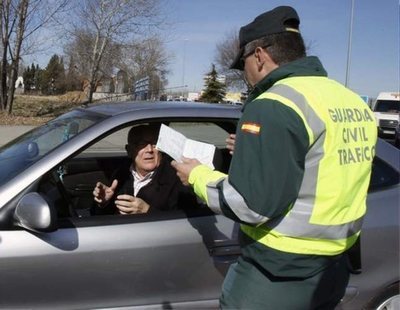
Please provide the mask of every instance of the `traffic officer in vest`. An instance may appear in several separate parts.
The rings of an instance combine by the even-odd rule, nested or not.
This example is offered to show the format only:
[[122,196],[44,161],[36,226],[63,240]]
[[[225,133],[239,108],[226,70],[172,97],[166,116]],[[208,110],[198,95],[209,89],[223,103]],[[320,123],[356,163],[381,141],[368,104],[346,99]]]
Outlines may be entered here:
[[251,23],[242,27],[239,34],[240,50],[231,68],[244,71],[246,79],[253,88],[243,108],[243,114],[238,124],[232,161],[228,175],[210,169],[196,160],[183,158],[183,163],[172,163],[182,181],[193,186],[196,194],[204,200],[212,210],[241,223],[241,233],[240,238],[242,254],[237,263],[231,266],[225,279],[220,300],[221,308],[238,309],[334,309],[344,295],[349,278],[348,260],[346,253],[357,241],[366,209],[366,199],[377,136],[377,130],[373,114],[359,96],[334,80],[328,78],[327,73],[317,57],[307,57],[302,37],[299,30],[300,21],[297,12],[289,6],[281,6],[257,16]]

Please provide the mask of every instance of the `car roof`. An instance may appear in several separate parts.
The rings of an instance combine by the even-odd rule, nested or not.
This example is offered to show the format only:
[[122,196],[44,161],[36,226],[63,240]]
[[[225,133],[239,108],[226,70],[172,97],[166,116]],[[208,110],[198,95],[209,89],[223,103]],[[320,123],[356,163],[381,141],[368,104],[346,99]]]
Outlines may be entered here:
[[214,111],[227,109],[230,110],[241,110],[242,107],[233,105],[225,104],[217,104],[198,102],[191,102],[159,101],[130,101],[126,102],[115,102],[92,105],[89,105],[83,109],[110,116],[114,116],[131,112],[136,112],[141,110],[154,109],[168,110],[205,109],[210,109]]

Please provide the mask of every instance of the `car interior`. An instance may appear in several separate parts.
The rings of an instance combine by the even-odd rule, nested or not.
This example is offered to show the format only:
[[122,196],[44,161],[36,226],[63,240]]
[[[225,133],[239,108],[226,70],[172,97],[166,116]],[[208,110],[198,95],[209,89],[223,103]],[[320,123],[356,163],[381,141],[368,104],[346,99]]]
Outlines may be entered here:
[[[175,210],[153,215],[139,214],[121,216],[117,214],[109,215],[98,215],[92,193],[97,182],[110,185],[115,176],[118,167],[125,166],[131,161],[128,157],[125,148],[127,134],[133,123],[102,136],[73,157],[66,160],[43,176],[38,185],[37,191],[51,204],[55,207],[61,226],[69,226],[72,220],[74,226],[85,226],[109,224],[135,220],[140,221],[156,220],[160,218],[173,218],[197,216],[201,216],[213,214],[205,204],[198,199],[196,206],[179,206],[179,210]],[[180,132],[188,138],[207,143],[213,143],[216,147],[213,162],[215,169],[227,173],[230,165],[231,156],[225,144],[225,140],[229,133],[235,133],[236,122],[221,122],[215,121],[201,122],[163,121],[163,123]]]

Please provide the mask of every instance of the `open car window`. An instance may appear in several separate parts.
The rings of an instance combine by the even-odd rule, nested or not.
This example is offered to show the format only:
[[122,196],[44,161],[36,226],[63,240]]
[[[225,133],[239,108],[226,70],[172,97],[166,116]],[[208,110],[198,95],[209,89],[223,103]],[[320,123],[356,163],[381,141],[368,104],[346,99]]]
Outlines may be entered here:
[[[93,191],[97,182],[101,182],[109,186],[117,175],[116,171],[122,167],[129,167],[130,162],[125,149],[129,130],[135,123],[109,133],[74,156],[45,176],[40,184],[39,189],[55,206],[61,219],[73,218],[85,226],[113,224],[135,221],[144,221],[165,219],[208,215],[213,214],[206,205],[196,198],[194,205],[180,205],[177,210],[161,212],[155,215],[139,214],[130,215],[108,214],[100,215],[94,211],[98,207],[93,198]],[[189,122],[173,120],[162,122],[189,138],[215,145],[214,166],[219,170],[227,173],[230,164],[231,156],[226,148],[225,141],[229,133],[234,133],[236,123],[232,121],[222,121]]]

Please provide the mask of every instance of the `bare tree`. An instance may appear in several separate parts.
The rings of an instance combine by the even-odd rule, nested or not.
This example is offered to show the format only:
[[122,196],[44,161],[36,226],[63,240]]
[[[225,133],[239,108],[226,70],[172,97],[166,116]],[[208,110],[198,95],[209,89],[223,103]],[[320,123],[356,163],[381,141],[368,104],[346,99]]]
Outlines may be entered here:
[[122,57],[120,45],[110,38],[107,44],[102,51],[102,57],[97,60],[97,68],[96,72],[93,72],[93,49],[87,47],[93,47],[96,43],[96,37],[94,34],[81,30],[75,32],[74,36],[70,42],[64,47],[64,52],[67,56],[68,62],[74,61],[75,69],[81,80],[91,81],[90,88],[95,91],[97,84],[102,77],[110,77],[114,73],[114,69],[118,60]]
[[[226,76],[226,83],[228,87],[234,88],[247,91],[251,90],[251,86],[247,82],[244,77],[243,72],[239,70],[230,69],[230,66],[234,60],[239,50],[239,42],[238,31],[232,30],[231,32],[227,33],[225,37],[221,42],[217,43],[216,50],[215,61],[217,65],[219,71]],[[306,51],[312,50],[315,42],[311,41],[306,43]]]
[[247,83],[242,72],[238,70],[234,70],[230,69],[230,66],[234,60],[239,50],[239,43],[238,32],[232,30],[231,32],[227,33],[225,37],[221,42],[217,43],[216,50],[215,61],[217,65],[218,69],[220,73],[226,75],[226,84],[228,87],[242,89],[247,89],[248,87]]
[[167,84],[167,79],[166,77],[169,72],[167,68],[171,57],[167,52],[162,39],[158,36],[153,36],[142,41],[125,45],[122,50],[122,56],[117,64],[119,68],[127,72],[132,82],[149,76],[150,82],[150,87],[149,98],[158,98],[160,94]]
[[123,45],[133,37],[147,32],[152,28],[157,27],[160,23],[159,0],[83,0],[79,4],[76,8],[75,16],[78,18],[72,25],[70,32],[74,37],[73,41],[87,42],[83,47],[88,50],[86,61],[87,68],[82,68],[82,72],[86,72],[89,83],[89,88],[88,101],[92,103],[93,93],[105,70],[104,66],[107,61],[114,61],[115,57],[114,53],[118,50],[118,47]]
[[0,0],[0,19],[1,49],[0,84],[0,109],[5,111],[6,107],[10,115],[12,111],[15,88],[14,86],[18,76],[19,63],[20,64],[23,45],[26,40],[40,29],[46,25],[65,7],[68,2],[67,0],[54,1],[48,0]]
[[18,76],[18,69],[20,58],[20,53],[24,35],[25,31],[25,26],[28,12],[29,0],[22,0],[18,3],[17,12],[17,26],[15,30],[15,40],[13,48],[9,44],[8,46],[10,59],[9,74],[8,73],[9,81],[8,90],[6,100],[6,105],[10,115],[12,111],[12,107],[14,96],[15,88],[14,86]]

